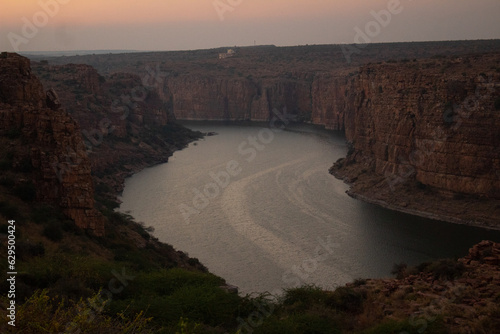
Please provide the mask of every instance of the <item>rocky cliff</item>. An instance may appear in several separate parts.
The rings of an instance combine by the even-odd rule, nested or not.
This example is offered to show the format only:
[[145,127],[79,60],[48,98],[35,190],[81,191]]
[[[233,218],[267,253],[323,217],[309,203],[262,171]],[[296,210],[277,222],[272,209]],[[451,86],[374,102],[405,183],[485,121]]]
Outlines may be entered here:
[[97,191],[96,197],[99,203],[109,207],[116,206],[116,194],[122,190],[125,178],[151,165],[166,162],[174,151],[183,147],[189,142],[201,136],[175,123],[175,117],[172,112],[172,99],[161,90],[156,88],[163,83],[163,74],[152,72],[142,76],[130,73],[117,72],[105,78],[89,65],[77,64],[49,65],[46,61],[33,63],[33,69],[46,87],[52,87],[58,92],[60,103],[67,108],[70,115],[78,123],[83,137],[83,141],[91,166],[93,178]]
[[[15,183],[24,184],[25,193],[29,193],[29,185],[34,184],[36,201],[58,205],[66,215],[73,220],[78,227],[91,230],[97,235],[104,235],[104,219],[94,207],[94,189],[91,174],[90,164],[79,128],[75,121],[61,107],[55,90],[44,92],[42,84],[31,72],[29,60],[16,54],[2,53],[0,57],[0,132],[4,138],[1,140],[5,143],[3,155],[11,158],[12,164],[6,173],[23,172],[16,175]],[[11,139],[6,141],[4,136]]]
[[[137,126],[148,126],[167,121],[169,117],[190,120],[236,120],[269,121],[274,117],[273,113],[286,113],[293,119],[324,126],[328,129],[345,131],[350,149],[346,159],[337,163],[331,172],[353,184],[350,195],[398,210],[450,221],[496,226],[500,220],[500,209],[497,202],[500,197],[499,108],[499,41],[464,42],[373,45],[363,50],[349,65],[337,46],[308,46],[293,48],[239,48],[235,57],[217,60],[217,50],[204,50],[197,52],[164,53],[88,56],[72,58],[92,64],[109,73],[104,81],[94,70],[93,80],[87,79],[88,75],[77,75],[86,86],[85,91],[68,94],[67,99],[81,101],[74,115],[85,128],[99,128],[99,120],[94,117],[98,98],[108,92],[127,109],[120,95],[124,90],[130,94],[146,78],[151,79],[151,70],[161,77],[147,92],[136,108],[132,108],[127,123],[114,114],[103,112],[101,116],[112,120],[115,136],[124,140],[130,137],[139,144],[144,141],[133,136],[139,132]],[[116,149],[95,159],[96,170],[104,169],[112,163],[105,163],[108,156],[117,155]],[[62,73],[65,67],[51,66],[44,73]],[[92,71],[90,67],[79,67],[78,71]],[[96,95],[93,86],[102,88]],[[121,69],[135,74],[118,73]]]
[[497,227],[500,220],[500,209],[498,203],[500,196],[500,110],[499,101],[500,91],[499,54],[477,56],[433,59],[401,63],[387,63],[362,67],[356,78],[349,82],[344,124],[347,139],[351,144],[351,149],[346,159],[338,162],[331,171],[353,184],[351,194],[370,201],[405,211],[448,220],[480,224]]
[[273,77],[243,78],[206,76],[200,79],[197,75],[188,74],[169,78],[165,81],[165,90],[172,97],[174,114],[181,119],[236,120],[269,121],[274,109],[292,114],[298,120],[304,120],[336,130],[344,130],[351,149],[347,158],[331,170],[338,176],[353,184],[351,195],[396,209],[439,219],[495,226],[500,219],[500,213],[497,201],[500,197],[500,155],[499,66],[500,56],[495,53],[469,56],[436,57],[425,59],[381,62],[377,64],[318,73],[296,72]]

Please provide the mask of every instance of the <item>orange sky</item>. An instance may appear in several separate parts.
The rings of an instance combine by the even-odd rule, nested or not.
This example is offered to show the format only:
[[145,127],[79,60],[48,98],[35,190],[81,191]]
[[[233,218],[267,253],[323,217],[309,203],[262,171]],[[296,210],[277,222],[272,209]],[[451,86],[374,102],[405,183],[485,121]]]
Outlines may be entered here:
[[[24,20],[33,21],[37,14],[42,20],[45,11],[40,3],[47,4],[52,10],[54,3],[58,5],[54,13],[32,38],[19,45],[20,50],[111,49],[161,50],[205,48],[232,45],[250,45],[255,40],[260,44],[292,45],[313,44],[353,43],[355,26],[363,28],[372,19],[371,11],[386,10],[391,0],[350,1],[342,0],[0,0],[0,49],[11,51],[12,43],[7,36],[12,33],[22,36]],[[392,17],[391,22],[371,42],[456,39],[500,38],[500,0],[417,0],[399,0],[404,11]],[[213,4],[232,9],[223,13],[222,19]]]
[[[220,20],[214,4],[227,4],[228,7],[223,6],[218,8],[232,8],[235,10],[226,11],[225,19],[247,19],[273,17],[313,17],[319,15],[326,15],[335,11],[352,11],[363,6],[359,3],[350,5],[347,1],[331,0],[332,1],[323,0],[227,0],[176,0],[71,0],[66,4],[59,4],[57,0],[40,0],[44,3],[56,2],[60,8],[58,14],[51,21],[56,24],[62,20],[70,20],[74,23],[81,24],[105,24],[172,21]],[[0,18],[3,23],[15,23],[19,18],[24,16],[28,17],[42,9],[38,0],[2,0]]]

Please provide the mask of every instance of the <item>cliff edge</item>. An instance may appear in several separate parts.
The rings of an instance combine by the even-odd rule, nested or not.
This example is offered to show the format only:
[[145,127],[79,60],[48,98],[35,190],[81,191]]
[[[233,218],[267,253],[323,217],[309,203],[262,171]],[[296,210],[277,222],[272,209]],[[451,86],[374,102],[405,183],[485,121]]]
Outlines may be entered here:
[[[3,145],[2,151],[5,177],[10,177],[18,188],[24,190],[22,194],[26,199],[56,205],[81,228],[91,230],[95,235],[102,236],[104,232],[104,218],[94,207],[94,192],[90,164],[78,125],[61,106],[56,92],[52,89],[46,92],[36,76],[32,74],[29,59],[12,53],[2,53],[0,57],[0,132]],[[29,192],[34,192],[32,197]]]

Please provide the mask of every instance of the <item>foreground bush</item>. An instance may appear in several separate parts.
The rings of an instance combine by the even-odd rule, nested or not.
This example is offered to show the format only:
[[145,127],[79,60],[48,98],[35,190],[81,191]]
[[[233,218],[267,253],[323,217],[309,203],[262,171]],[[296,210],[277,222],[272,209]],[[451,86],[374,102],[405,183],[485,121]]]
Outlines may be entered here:
[[102,313],[106,303],[101,300],[99,294],[96,294],[90,298],[86,299],[80,299],[77,303],[69,302],[69,306],[62,301],[49,297],[46,290],[40,290],[34,294],[17,310],[16,327],[9,327],[1,329],[3,333],[7,332],[34,333],[32,334],[47,333],[99,333],[103,334],[126,333],[151,333],[152,331],[147,327],[151,319],[145,317],[142,311],[129,318],[122,313],[120,313],[113,317]]

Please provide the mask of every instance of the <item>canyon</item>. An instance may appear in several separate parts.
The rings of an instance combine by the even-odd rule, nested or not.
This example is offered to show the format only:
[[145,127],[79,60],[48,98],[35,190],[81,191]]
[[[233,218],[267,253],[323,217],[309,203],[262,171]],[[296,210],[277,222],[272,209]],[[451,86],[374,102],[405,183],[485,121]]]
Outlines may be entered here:
[[[140,54],[87,58],[98,65],[76,63],[74,57],[45,61],[31,61],[17,54],[5,53],[0,54],[0,201],[4,210],[6,201],[28,209],[23,220],[31,220],[31,212],[40,202],[57,206],[79,227],[100,238],[66,231],[60,245],[40,234],[42,229],[36,222],[19,223],[22,235],[19,249],[29,249],[32,255],[23,259],[27,271],[18,277],[27,298],[38,288],[50,288],[57,293],[63,291],[74,298],[88,297],[88,286],[98,289],[111,281],[108,271],[119,263],[133,269],[138,278],[125,292],[129,296],[124,305],[132,305],[133,298],[163,301],[154,317],[161,317],[167,307],[164,287],[149,296],[140,289],[152,287],[176,266],[206,271],[199,261],[160,243],[142,227],[113,211],[117,192],[122,191],[124,178],[150,165],[167,161],[171,153],[203,135],[177,125],[175,119],[202,119],[232,121],[268,121],[280,114],[278,122],[305,122],[344,132],[349,148],[346,157],[336,162],[330,172],[351,184],[350,196],[394,209],[460,223],[499,228],[499,115],[498,86],[500,58],[497,41],[432,44],[415,57],[408,57],[422,46],[386,45],[369,48],[349,65],[332,53],[330,47],[264,48],[238,50],[238,56],[221,61],[211,58],[218,50],[192,52]],[[341,316],[364,330],[386,320],[411,319],[405,330],[419,324],[442,326],[458,332],[480,328],[489,333],[498,327],[499,244],[485,241],[471,248],[469,255],[457,261],[445,260],[412,268],[400,267],[399,279],[368,280],[360,279],[335,291],[301,295],[311,299],[315,313],[319,296],[335,309],[337,295],[359,296],[359,305],[342,311]],[[219,290],[223,280],[214,280],[211,290],[204,285],[191,294],[196,305],[207,294],[216,296],[218,301],[239,298]],[[112,261],[113,265],[103,270],[90,253]],[[60,251],[66,259],[39,252],[32,240],[48,252]],[[162,269],[150,280],[140,269],[151,275],[151,268]],[[231,314],[225,324],[233,329],[235,317]],[[284,319],[283,313],[277,313],[267,320]],[[297,304],[292,304],[289,312],[297,315]],[[217,304],[209,300],[210,311]],[[75,269],[60,272],[68,266]],[[427,314],[444,316],[428,318]],[[296,292],[307,292],[307,287]]]
[[[499,80],[500,76],[499,41],[465,41],[461,42],[382,44],[368,47],[350,63],[346,62],[339,46],[312,46],[281,48],[271,47],[237,48],[235,57],[219,60],[216,56],[221,49],[164,53],[135,53],[125,58],[119,55],[105,55],[51,58],[50,72],[60,73],[69,66],[77,74],[72,85],[85,88],[86,96],[70,96],[68,102],[73,99],[93,110],[96,87],[109,91],[117,87],[132,89],[141,86],[141,80],[147,84],[148,94],[131,112],[126,122],[116,117],[112,122],[115,129],[114,136],[123,139],[135,130],[125,127],[163,125],[167,119],[234,121],[269,121],[278,114],[288,121],[305,122],[344,132],[350,148],[346,158],[336,163],[331,170],[333,174],[351,184],[350,195],[389,208],[447,221],[497,228],[500,219],[500,135],[498,131],[500,120]],[[51,65],[72,61],[90,64],[105,76],[99,84],[100,74],[85,65]],[[100,128],[96,118],[75,116],[85,122],[94,119],[87,127]],[[96,168],[107,159],[118,160],[113,154],[93,160]],[[55,83],[55,78],[48,76],[48,72],[40,72],[43,81]],[[92,72],[93,80],[82,79],[82,72]]]

